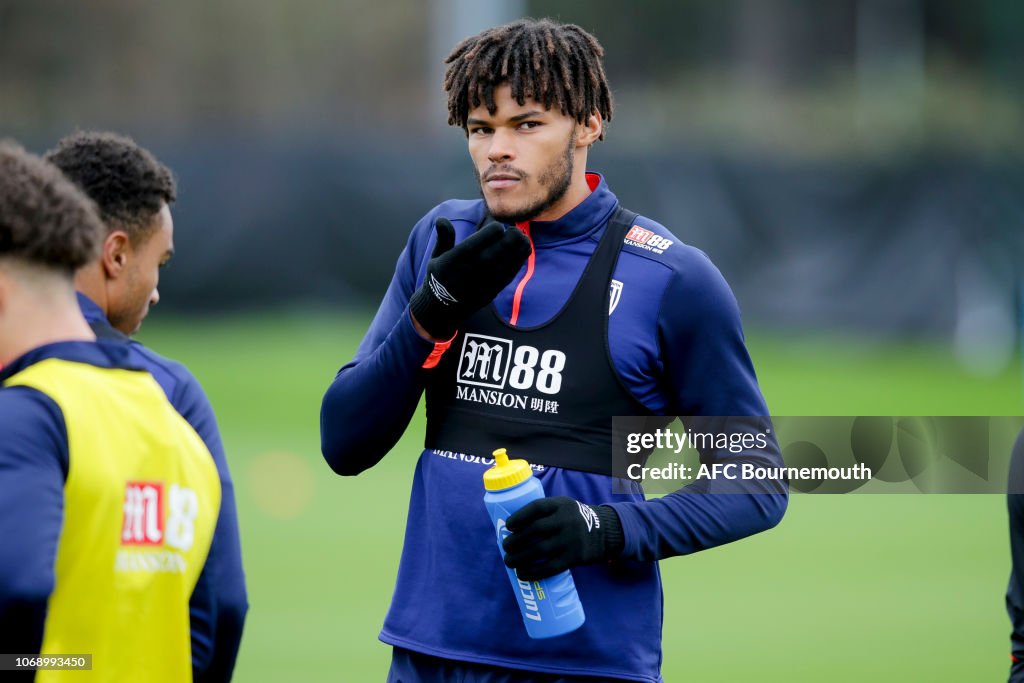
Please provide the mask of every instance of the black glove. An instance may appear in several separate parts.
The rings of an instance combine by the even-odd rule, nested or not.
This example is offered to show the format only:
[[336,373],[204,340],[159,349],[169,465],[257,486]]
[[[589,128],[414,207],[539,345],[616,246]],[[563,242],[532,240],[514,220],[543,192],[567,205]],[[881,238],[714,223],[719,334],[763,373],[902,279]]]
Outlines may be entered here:
[[515,569],[519,578],[527,581],[543,579],[577,565],[596,563],[618,557],[624,546],[624,537],[619,516],[612,507],[603,504],[594,508],[568,497],[560,496],[533,501],[510,516],[506,521],[506,528],[511,532],[503,541],[506,565]]
[[443,217],[436,220],[437,243],[428,264],[424,284],[410,298],[410,309],[415,320],[435,339],[450,339],[464,322],[475,312],[492,301],[495,297],[514,277],[531,252],[530,240],[519,230],[514,228],[506,229],[496,221],[489,221],[475,233],[453,247],[456,233],[450,221]]

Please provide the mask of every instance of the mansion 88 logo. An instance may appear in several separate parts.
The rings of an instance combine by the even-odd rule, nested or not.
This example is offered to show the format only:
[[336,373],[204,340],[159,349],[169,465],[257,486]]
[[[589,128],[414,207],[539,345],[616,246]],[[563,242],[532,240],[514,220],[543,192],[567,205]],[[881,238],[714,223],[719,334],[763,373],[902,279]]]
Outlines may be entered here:
[[507,389],[522,391],[533,390],[547,396],[558,395],[562,385],[562,374],[566,364],[566,354],[560,350],[552,349],[541,350],[529,345],[514,345],[512,340],[493,336],[469,333],[464,337],[457,370],[457,397],[463,400],[557,413],[557,404],[549,400],[532,399],[528,407],[525,397],[503,392]]
[[173,484],[168,487],[161,481],[130,481],[126,483],[120,539],[120,547],[115,556],[115,570],[121,572],[162,572],[181,573],[186,570],[186,559],[184,554],[192,548],[195,538],[195,524],[199,511],[199,498],[192,489]]
[[121,540],[121,545],[146,545],[159,546],[164,544],[183,551],[189,550],[194,542],[194,526],[198,511],[198,497],[192,489],[172,484],[165,499],[165,488],[163,482],[155,481],[140,482],[131,481],[126,483]]
[[633,225],[624,238],[624,242],[628,245],[661,254],[667,249],[672,246],[673,241],[658,235],[652,231],[641,227],[638,225]]

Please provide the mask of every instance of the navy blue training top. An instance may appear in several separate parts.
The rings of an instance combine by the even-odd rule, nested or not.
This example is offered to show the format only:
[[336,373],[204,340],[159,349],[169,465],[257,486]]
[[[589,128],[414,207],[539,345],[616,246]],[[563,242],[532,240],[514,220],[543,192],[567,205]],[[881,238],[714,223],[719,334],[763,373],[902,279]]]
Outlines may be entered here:
[[[566,495],[593,504],[612,504],[622,521],[626,544],[619,562],[572,569],[588,622],[574,634],[542,642],[526,637],[483,504],[482,473],[489,466],[488,453],[466,454],[426,449],[418,459],[395,593],[380,638],[388,643],[440,657],[544,672],[657,682],[661,663],[661,588],[655,560],[714,547],[767,529],[779,522],[787,505],[787,494],[693,495],[689,488],[647,502],[640,496],[612,496],[609,477],[548,466],[536,472],[549,496]],[[639,230],[625,241],[612,278],[619,298],[608,319],[608,345],[614,368],[634,397],[654,414],[690,416],[768,415],[746,348],[736,301],[718,270],[702,252],[685,244],[663,226],[641,215],[634,221]],[[458,241],[473,233],[485,210],[482,200],[449,200],[434,208],[415,225],[380,307],[353,360],[341,368],[324,397],[321,414],[322,451],[329,465],[339,474],[356,474],[374,465],[395,445],[410,421],[424,387],[424,362],[435,346],[414,331],[407,301],[422,281],[434,246],[434,220],[441,215],[452,221]],[[531,223],[528,229],[535,252],[534,270],[520,293],[517,326],[542,325],[563,308],[619,202],[598,174],[587,174],[592,194],[557,221]],[[526,266],[494,300],[497,312],[509,321],[516,293],[527,273]],[[781,466],[779,453],[717,454],[734,462],[755,461],[758,466]]]
[[217,422],[211,405],[199,382],[184,365],[163,357],[140,343],[123,335],[112,328],[102,309],[85,295],[77,293],[79,305],[86,320],[103,339],[120,338],[129,350],[129,361],[149,372],[157,381],[178,413],[194,428],[212,454],[220,478],[222,490],[221,507],[207,561],[194,589],[190,603],[193,673],[195,683],[212,683],[230,680],[236,660],[248,605],[240,542],[239,528],[233,484]]

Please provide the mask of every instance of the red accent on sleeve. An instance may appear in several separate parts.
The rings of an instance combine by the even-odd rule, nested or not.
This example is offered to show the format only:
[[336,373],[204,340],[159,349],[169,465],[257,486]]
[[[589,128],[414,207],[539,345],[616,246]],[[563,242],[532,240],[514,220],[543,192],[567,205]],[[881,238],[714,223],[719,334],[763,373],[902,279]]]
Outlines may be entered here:
[[430,369],[436,367],[444,354],[451,345],[458,333],[457,333],[449,340],[442,342],[435,342],[433,349],[421,367],[424,369]]
[[1013,653],[1010,653],[1010,658],[1013,663],[1016,663],[1020,661]]

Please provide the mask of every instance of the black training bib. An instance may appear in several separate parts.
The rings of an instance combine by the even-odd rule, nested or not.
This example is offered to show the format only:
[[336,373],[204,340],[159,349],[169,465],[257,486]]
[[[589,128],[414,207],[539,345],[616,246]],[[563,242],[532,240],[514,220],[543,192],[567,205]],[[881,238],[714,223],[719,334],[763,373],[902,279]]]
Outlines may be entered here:
[[492,304],[480,310],[463,326],[438,365],[428,372],[426,384],[427,412],[426,448],[488,456],[498,447],[508,448],[510,453],[534,463],[608,475],[612,470],[612,416],[653,414],[632,396],[613,367],[608,344],[608,322],[611,280],[625,236],[637,215],[620,207],[615,211],[593,255],[562,310],[546,323],[532,328],[515,327],[501,319]]

